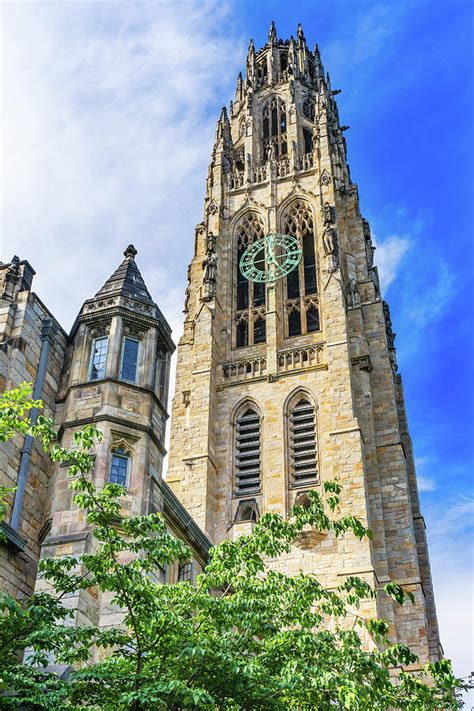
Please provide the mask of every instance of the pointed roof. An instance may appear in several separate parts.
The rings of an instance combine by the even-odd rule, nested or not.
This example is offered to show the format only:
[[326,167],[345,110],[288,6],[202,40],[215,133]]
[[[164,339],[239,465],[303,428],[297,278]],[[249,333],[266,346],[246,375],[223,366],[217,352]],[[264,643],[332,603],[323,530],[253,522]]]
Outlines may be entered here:
[[124,252],[125,258],[113,274],[105,283],[95,296],[98,297],[108,296],[114,294],[120,294],[127,297],[149,302],[154,303],[134,259],[138,251],[130,244]]

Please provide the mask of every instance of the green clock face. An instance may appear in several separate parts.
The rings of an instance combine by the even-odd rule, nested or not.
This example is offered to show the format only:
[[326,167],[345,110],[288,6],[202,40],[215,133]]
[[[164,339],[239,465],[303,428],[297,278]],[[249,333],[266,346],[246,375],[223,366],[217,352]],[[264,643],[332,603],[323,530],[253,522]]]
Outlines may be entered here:
[[270,234],[265,237],[254,242],[249,246],[241,257],[239,266],[242,274],[250,281],[271,283],[284,276],[296,268],[301,259],[302,251],[297,240],[290,235]]

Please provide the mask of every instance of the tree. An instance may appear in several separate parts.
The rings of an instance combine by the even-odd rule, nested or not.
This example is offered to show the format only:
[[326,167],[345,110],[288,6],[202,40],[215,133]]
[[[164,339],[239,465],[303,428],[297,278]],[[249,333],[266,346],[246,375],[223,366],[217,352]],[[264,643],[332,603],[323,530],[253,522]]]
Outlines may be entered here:
[[[371,534],[355,517],[338,515],[341,488],[334,482],[326,482],[322,494],[312,491],[308,508],[295,507],[289,521],[276,514],[263,514],[251,534],[213,547],[208,565],[193,587],[187,581],[171,585],[157,583],[156,572],[170,562],[190,559],[190,549],[167,532],[166,524],[159,514],[123,519],[120,514],[123,489],[114,483],[97,490],[91,479],[93,445],[102,435],[91,426],[75,434],[75,448],[67,451],[57,443],[53,423],[41,414],[33,426],[28,417],[34,404],[27,385],[5,394],[0,402],[0,440],[28,433],[39,439],[53,461],[68,463],[75,503],[84,509],[97,543],[93,552],[80,556],[42,559],[38,568],[51,587],[50,593],[36,593],[21,604],[6,593],[0,593],[0,671],[3,693],[0,704],[9,709],[29,703],[40,709],[134,709],[302,709],[460,709],[460,692],[471,684],[455,678],[448,660],[425,665],[422,673],[406,673],[403,667],[417,663],[417,657],[404,645],[390,643],[388,622],[380,619],[365,619],[360,610],[362,602],[377,595],[365,581],[351,576],[335,590],[327,590],[313,574],[286,575],[273,569],[268,561],[284,554],[308,526],[320,531],[331,531],[338,537],[350,532],[360,538]],[[71,626],[61,600],[71,592],[91,587],[113,594],[114,603],[123,611],[123,625],[104,629]],[[402,605],[414,602],[397,583],[390,583],[384,591]],[[67,682],[45,668],[51,661],[75,667]],[[360,633],[364,629],[377,644],[370,652],[363,647]],[[93,651],[99,649],[109,652],[101,661],[94,661]]]

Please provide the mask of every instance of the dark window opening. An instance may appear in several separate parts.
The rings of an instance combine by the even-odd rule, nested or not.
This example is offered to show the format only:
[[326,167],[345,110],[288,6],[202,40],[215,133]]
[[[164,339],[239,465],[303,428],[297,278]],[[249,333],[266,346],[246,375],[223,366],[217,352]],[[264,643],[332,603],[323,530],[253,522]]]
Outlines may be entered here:
[[293,311],[288,315],[289,337],[294,336],[301,335],[301,319],[299,311]]
[[316,307],[312,305],[308,309],[306,313],[307,329],[307,333],[314,332],[321,330],[320,329],[319,312]]
[[307,153],[312,153],[313,151],[313,137],[312,133],[309,129],[305,128],[303,129],[304,147],[304,151],[307,155]]
[[245,246],[240,246],[238,252],[237,279],[237,309],[242,310],[248,308],[249,302],[249,283],[245,276],[242,273],[240,269],[240,260],[245,250]]
[[192,562],[187,562],[179,565],[178,574],[178,582],[192,582],[193,578],[193,567],[194,567]]
[[316,278],[316,265],[314,239],[312,233],[304,234],[303,241],[303,255],[304,273],[305,295],[316,293],[317,289]]
[[266,295],[265,284],[260,282],[254,282],[254,289],[253,302],[254,306],[259,306],[265,304],[265,299]]
[[280,61],[281,71],[286,71],[288,66],[288,54],[285,52],[281,52],[280,55]]
[[264,139],[268,139],[269,137],[269,121],[268,117],[264,117],[263,122],[263,137]]
[[248,345],[248,323],[245,321],[241,321],[237,324],[237,328],[236,347],[243,347]]
[[278,135],[278,114],[277,109],[276,107],[272,109],[271,116],[271,135],[274,136]]
[[299,274],[298,269],[295,269],[287,275],[287,295],[288,299],[298,298],[300,296],[299,281]]
[[254,343],[260,343],[265,342],[266,338],[266,323],[264,319],[260,318],[254,322]]

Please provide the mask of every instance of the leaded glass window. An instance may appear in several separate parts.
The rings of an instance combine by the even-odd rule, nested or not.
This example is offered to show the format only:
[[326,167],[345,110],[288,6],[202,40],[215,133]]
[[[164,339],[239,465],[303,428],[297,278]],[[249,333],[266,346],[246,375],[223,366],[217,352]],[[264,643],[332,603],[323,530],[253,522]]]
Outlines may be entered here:
[[105,377],[106,364],[108,347],[108,336],[96,338],[92,342],[92,347],[90,367],[89,378],[91,380],[97,380]]
[[109,476],[109,482],[112,483],[118,484],[125,487],[127,484],[128,474],[130,458],[123,449],[119,448],[112,453],[112,457]]
[[122,359],[120,377],[124,380],[131,382],[136,382],[137,376],[139,341],[129,337],[125,337],[123,340]]
[[286,276],[286,308],[287,336],[291,337],[314,332],[320,330],[317,277],[314,218],[310,208],[303,200],[296,200],[290,204],[283,219],[283,232],[296,238],[301,246],[303,254],[299,266]]
[[[265,319],[265,309],[266,291],[264,283],[250,282],[240,271],[240,260],[247,247],[255,241],[264,237],[264,227],[262,219],[256,213],[250,212],[245,214],[237,224],[235,232],[237,257],[235,283],[236,283],[234,304],[235,308],[235,344],[238,348],[264,342],[266,338]],[[263,248],[256,258],[255,263],[258,268],[265,270],[264,260],[265,256]]]

